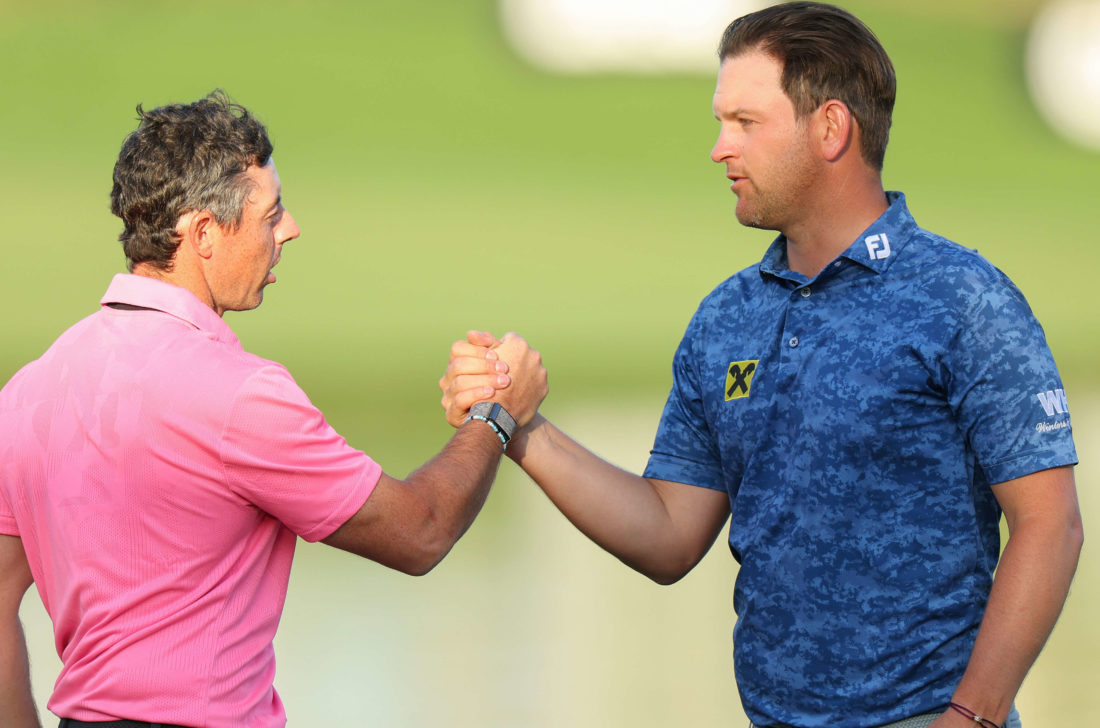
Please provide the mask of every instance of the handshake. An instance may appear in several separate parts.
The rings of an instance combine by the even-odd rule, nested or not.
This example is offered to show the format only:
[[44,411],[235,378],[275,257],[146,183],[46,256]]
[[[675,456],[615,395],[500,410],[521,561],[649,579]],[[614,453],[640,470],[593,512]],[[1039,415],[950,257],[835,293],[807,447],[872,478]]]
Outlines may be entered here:
[[522,428],[531,422],[548,391],[547,373],[538,351],[532,349],[524,339],[515,333],[509,333],[499,340],[489,332],[468,331],[466,340],[456,341],[451,348],[449,365],[438,383],[443,393],[441,402],[448,421],[454,428],[463,425],[473,404],[484,401],[496,402],[506,409],[516,421],[518,427]]

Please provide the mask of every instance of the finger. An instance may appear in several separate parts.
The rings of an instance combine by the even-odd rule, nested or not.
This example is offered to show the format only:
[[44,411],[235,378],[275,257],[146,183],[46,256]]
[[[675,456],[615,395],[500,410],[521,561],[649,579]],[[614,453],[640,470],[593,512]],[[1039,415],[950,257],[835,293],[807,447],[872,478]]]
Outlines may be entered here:
[[451,346],[450,351],[450,357],[453,358],[460,356],[466,356],[473,357],[484,358],[491,349],[462,340],[454,342]]
[[489,348],[496,346],[501,342],[489,332],[474,330],[467,331],[467,339],[469,343]]
[[449,396],[453,399],[465,392],[473,390],[484,396],[490,397],[499,389],[507,388],[511,383],[511,378],[505,374],[474,374],[472,375],[461,375],[450,378],[445,378],[441,383],[445,396]]
[[457,428],[465,422],[469,414],[469,409],[473,403],[466,403],[463,397],[461,402],[444,396],[442,401],[445,411],[445,417],[449,424]]
[[507,362],[497,359],[489,359],[473,357],[459,357],[451,360],[447,368],[445,377],[474,374],[503,374],[509,372],[509,366]]
[[460,426],[466,419],[472,406],[478,402],[489,400],[495,394],[495,390],[489,386],[483,389],[468,389],[457,393],[452,396],[446,394],[442,401],[445,411],[447,421],[454,426]]
[[452,345],[449,358],[453,359],[461,357],[467,357],[492,360],[500,359],[498,353],[493,349],[474,344],[464,341],[456,341]]
[[492,388],[485,388],[485,390],[479,389],[473,389],[460,392],[455,395],[452,401],[451,410],[459,410],[465,414],[475,403],[491,399],[495,392]]
[[443,395],[440,400],[448,421],[455,426],[459,425],[466,417],[468,409],[476,402],[491,398],[496,390],[491,386],[486,385],[462,390],[443,388]]

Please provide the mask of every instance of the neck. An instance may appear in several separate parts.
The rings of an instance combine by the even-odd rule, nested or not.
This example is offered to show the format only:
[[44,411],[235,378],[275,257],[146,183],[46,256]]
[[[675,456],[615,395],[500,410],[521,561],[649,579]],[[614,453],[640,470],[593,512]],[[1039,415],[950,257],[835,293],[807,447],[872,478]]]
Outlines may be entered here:
[[163,269],[148,263],[138,263],[134,265],[131,272],[136,275],[152,278],[183,288],[191,292],[201,301],[221,316],[223,312],[217,310],[213,303],[213,298],[203,276],[177,254],[168,269]]
[[822,194],[805,206],[805,213],[800,220],[780,232],[786,236],[788,263],[791,270],[812,278],[852,244],[853,240],[887,210],[888,204],[879,173],[862,175],[848,174],[844,178],[831,180],[820,186]]

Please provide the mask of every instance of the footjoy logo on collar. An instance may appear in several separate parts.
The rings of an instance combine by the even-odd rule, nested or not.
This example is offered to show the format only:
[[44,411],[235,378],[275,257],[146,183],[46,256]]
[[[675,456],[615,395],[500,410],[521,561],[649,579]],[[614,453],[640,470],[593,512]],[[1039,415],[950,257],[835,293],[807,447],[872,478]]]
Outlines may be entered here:
[[865,243],[867,247],[869,256],[872,260],[879,259],[885,259],[891,255],[891,249],[889,241],[885,234],[878,234],[865,238]]
[[727,371],[725,390],[725,401],[749,397],[752,380],[757,368],[758,360],[751,361],[731,362]]

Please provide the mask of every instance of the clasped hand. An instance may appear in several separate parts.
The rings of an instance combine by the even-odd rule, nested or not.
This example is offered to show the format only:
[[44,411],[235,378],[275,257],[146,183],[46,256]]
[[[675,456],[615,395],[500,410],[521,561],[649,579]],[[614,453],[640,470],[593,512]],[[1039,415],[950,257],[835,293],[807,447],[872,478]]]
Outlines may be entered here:
[[465,420],[471,406],[481,401],[495,401],[502,405],[522,427],[530,422],[548,392],[548,377],[539,352],[532,349],[522,337],[514,333],[508,333],[498,340],[490,332],[467,331],[467,339],[454,342],[451,348],[449,365],[438,383],[443,393],[441,402],[446,412],[446,418],[452,426],[459,427]]

